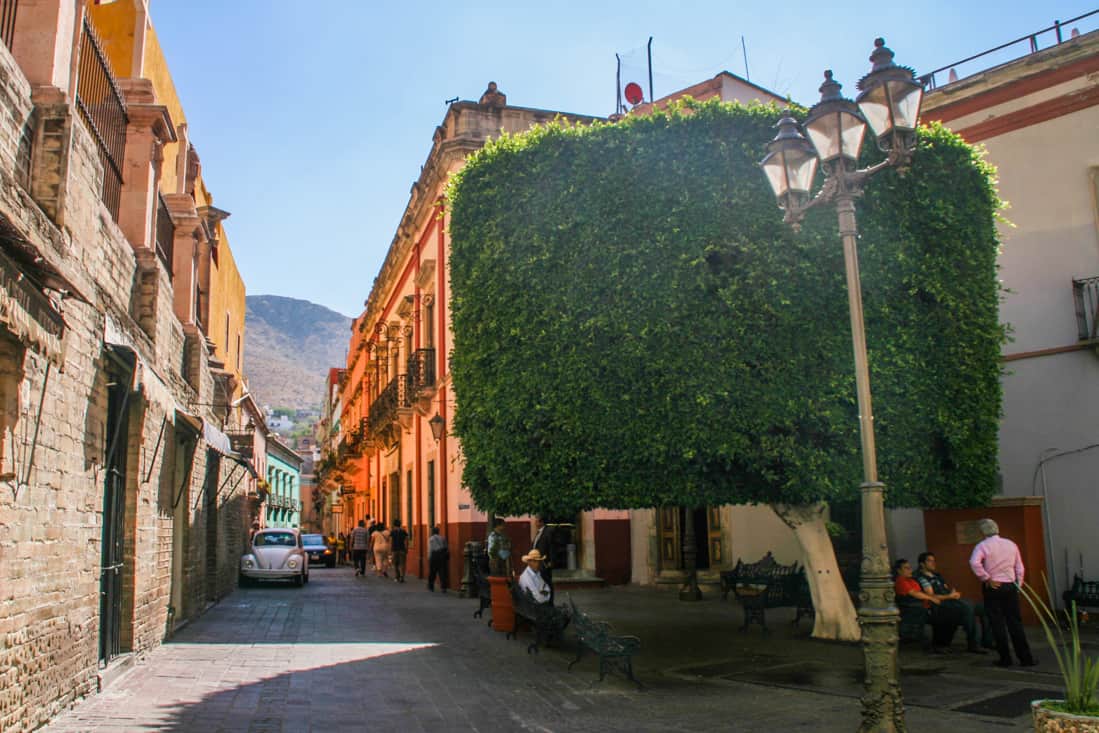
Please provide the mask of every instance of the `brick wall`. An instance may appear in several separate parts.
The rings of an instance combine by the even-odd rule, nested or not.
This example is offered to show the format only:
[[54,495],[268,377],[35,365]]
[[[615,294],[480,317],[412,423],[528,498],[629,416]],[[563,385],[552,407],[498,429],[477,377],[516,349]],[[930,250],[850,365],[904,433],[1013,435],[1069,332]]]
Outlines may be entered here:
[[[236,463],[222,459],[218,478],[217,557],[212,583],[207,583],[206,524],[209,520],[202,495],[207,449],[199,436],[183,511],[175,510],[175,405],[220,423],[203,405],[213,401],[213,381],[201,334],[192,334],[191,377],[183,375],[184,326],[173,314],[172,282],[154,256],[140,259],[98,197],[102,171],[92,138],[79,116],[54,102],[53,113],[65,112],[72,123],[59,139],[64,146],[57,155],[35,158],[42,164],[31,172],[39,181],[52,175],[65,196],[39,207],[19,182],[19,146],[32,111],[31,90],[5,46],[0,45],[0,212],[55,268],[75,283],[91,303],[68,298],[61,303],[66,324],[64,370],[17,341],[0,324],[0,731],[34,730],[72,702],[97,690],[98,671],[100,571],[104,515],[104,461],[107,440],[108,364],[103,348],[107,316],[144,369],[143,383],[162,386],[132,394],[125,454],[122,651],[140,655],[162,642],[170,626],[205,610],[210,596],[221,598],[235,587],[237,565],[249,519],[243,480],[234,491]],[[169,620],[174,566],[181,565],[181,605]],[[175,556],[177,534],[184,552]]]

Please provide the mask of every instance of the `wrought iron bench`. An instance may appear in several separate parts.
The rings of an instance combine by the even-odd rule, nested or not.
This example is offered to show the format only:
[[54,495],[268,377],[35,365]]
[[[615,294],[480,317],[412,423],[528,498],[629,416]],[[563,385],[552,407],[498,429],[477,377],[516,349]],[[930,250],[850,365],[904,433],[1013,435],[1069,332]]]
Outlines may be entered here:
[[[528,590],[520,588],[519,583],[513,583],[510,590],[516,616],[528,621],[535,631],[535,640],[527,646],[527,653],[538,652],[540,646],[546,642],[560,639],[570,620],[570,612],[564,607],[558,607],[549,602],[543,603],[537,602]],[[517,638],[518,623],[514,628],[506,634],[506,638]]]
[[802,567],[796,562],[790,565],[778,564],[770,551],[762,559],[754,563],[745,563],[739,559],[733,570],[721,572],[720,579],[723,601],[732,592],[741,603],[744,611],[744,622],[740,631],[746,631],[750,624],[755,622],[760,624],[765,634],[769,633],[765,613],[766,609],[792,606],[796,608],[795,626],[799,623],[802,616],[812,617],[814,613],[808,582]]
[[599,681],[603,680],[608,667],[612,665],[618,668],[641,689],[643,684],[634,676],[632,668],[632,657],[639,651],[641,642],[637,636],[612,635],[610,625],[606,622],[592,620],[588,615],[579,610],[570,595],[569,602],[572,624],[577,640],[577,656],[568,666],[569,670],[580,661],[586,650],[590,649],[599,656]]
[[1074,602],[1078,608],[1083,607],[1099,607],[1099,582],[1093,581],[1086,581],[1079,575],[1075,575],[1072,588],[1064,592],[1062,597],[1067,608]]
[[925,626],[930,625],[932,621],[930,609],[924,607],[922,601],[907,597],[897,598],[896,602],[900,615],[900,619],[898,631],[900,640],[907,642],[925,642]]

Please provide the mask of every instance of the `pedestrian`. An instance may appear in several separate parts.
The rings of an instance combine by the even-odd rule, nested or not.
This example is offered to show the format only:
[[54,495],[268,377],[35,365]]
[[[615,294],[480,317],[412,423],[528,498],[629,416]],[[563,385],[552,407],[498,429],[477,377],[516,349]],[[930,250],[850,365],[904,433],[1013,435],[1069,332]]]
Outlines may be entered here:
[[976,545],[971,555],[969,563],[972,570],[982,583],[984,605],[994,636],[999,657],[996,665],[1002,667],[1012,666],[1012,658],[1008,644],[1009,636],[1020,666],[1034,666],[1036,662],[1030,650],[1022,623],[1019,602],[1019,588],[1024,581],[1025,570],[1018,546],[1012,541],[1000,536],[998,525],[994,520],[986,518],[978,521],[978,527],[985,539]]
[[541,566],[544,561],[542,554],[536,549],[532,549],[528,554],[524,555],[521,559],[527,566],[519,579],[519,588],[525,591],[529,591],[536,603],[551,603],[551,592],[541,575]]
[[337,560],[338,564],[345,564],[346,558],[345,559],[346,543],[346,537],[344,533],[340,532],[337,539]]
[[493,523],[493,528],[488,537],[487,548],[490,575],[497,577],[509,577],[513,575],[510,564],[511,546],[511,541],[505,531],[505,520],[498,516]]
[[366,567],[366,558],[369,548],[369,534],[366,528],[366,524],[364,520],[360,520],[357,527],[351,532],[351,547],[356,571],[355,576],[364,576]]
[[543,558],[541,565],[541,575],[546,584],[550,589],[550,601],[553,601],[552,557],[553,529],[546,526],[543,515],[534,515],[534,525],[536,533],[532,543],[532,549],[537,549]]
[[375,560],[375,571],[377,575],[388,578],[388,570],[390,551],[390,533],[384,527],[375,531],[371,536],[371,547]]
[[[368,517],[368,530],[370,547],[373,548],[373,535],[381,529],[381,525],[380,520],[376,519],[372,520]],[[370,551],[368,559],[369,563],[376,573],[379,571],[375,559],[373,551]]]
[[435,526],[431,530],[431,535],[428,540],[429,558],[429,575],[427,585],[429,591],[434,592],[434,586],[437,577],[442,591],[446,593],[448,587],[449,567],[449,548],[445,537],[441,535],[439,527]]
[[405,563],[406,563],[408,544],[408,533],[402,528],[400,519],[394,519],[393,524],[393,528],[390,532],[390,549],[395,582],[404,583]]

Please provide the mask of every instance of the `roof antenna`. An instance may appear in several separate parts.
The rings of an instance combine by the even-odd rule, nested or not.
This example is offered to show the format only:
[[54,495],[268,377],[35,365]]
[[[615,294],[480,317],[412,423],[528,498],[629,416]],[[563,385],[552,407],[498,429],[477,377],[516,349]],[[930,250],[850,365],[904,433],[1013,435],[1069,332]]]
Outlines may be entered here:
[[748,59],[747,55],[745,39],[743,35],[741,37],[745,69],[745,74],[746,80],[750,82],[750,75],[748,65]]
[[448,99],[444,101],[444,104],[450,105],[451,104],[458,101],[460,97],[458,96],[453,97],[455,98]]

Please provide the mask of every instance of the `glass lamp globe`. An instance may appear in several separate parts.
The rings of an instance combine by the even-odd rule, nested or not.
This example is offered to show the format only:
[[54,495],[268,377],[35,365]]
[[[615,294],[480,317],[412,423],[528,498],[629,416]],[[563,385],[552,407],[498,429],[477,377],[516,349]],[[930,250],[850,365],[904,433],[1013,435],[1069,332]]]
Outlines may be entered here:
[[779,128],[776,136],[767,146],[768,154],[760,164],[782,209],[795,208],[807,201],[818,163],[818,158],[812,146],[801,133],[795,120],[788,109],[775,127]]
[[915,131],[918,124],[924,88],[911,68],[898,66],[893,61],[894,53],[884,45],[884,39],[877,38],[870,59],[873,63],[872,71],[858,82],[857,87],[861,92],[856,101],[863,114],[877,137],[879,147],[887,153],[899,148],[910,152],[915,146]]

